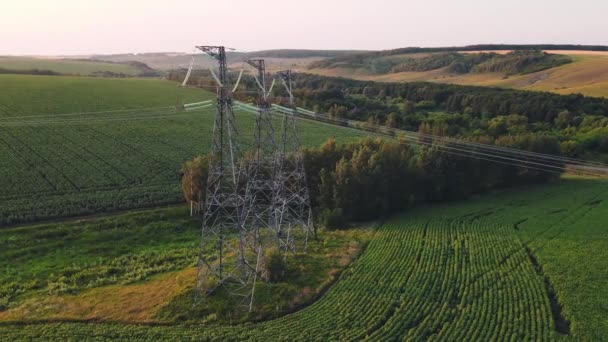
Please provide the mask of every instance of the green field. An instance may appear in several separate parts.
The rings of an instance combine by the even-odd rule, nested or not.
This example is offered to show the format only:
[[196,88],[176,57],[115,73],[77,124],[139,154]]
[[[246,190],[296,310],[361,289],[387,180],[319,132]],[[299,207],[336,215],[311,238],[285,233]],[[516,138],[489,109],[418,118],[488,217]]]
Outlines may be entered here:
[[[365,252],[343,272],[336,284],[317,302],[295,313],[262,323],[231,326],[176,325],[148,326],[129,324],[81,323],[73,322],[1,323],[0,332],[7,340],[108,339],[133,340],[379,340],[525,340],[572,340],[599,341],[608,338],[608,292],[606,260],[608,256],[608,238],[605,225],[608,220],[608,184],[596,180],[569,178],[557,184],[505,191],[464,202],[418,208],[391,219],[378,228]],[[5,279],[29,273],[45,274],[30,265],[58,264],[49,254],[34,252],[42,248],[21,246],[6,252],[22,262],[3,265]],[[115,239],[117,246],[138,246],[149,237],[145,230],[154,228],[142,224],[143,228],[107,229],[109,219],[97,229],[107,235],[102,241]],[[147,252],[165,249],[160,245],[191,237],[189,233],[180,234],[168,224],[156,228],[154,235],[167,236],[167,240],[146,247]],[[75,268],[103,250],[103,242],[98,251],[92,245],[81,251],[74,250]],[[5,246],[12,241],[22,241],[25,230],[0,230],[0,241]],[[47,241],[58,229],[58,225],[38,228],[33,241]],[[67,228],[62,234],[85,238],[89,234],[73,233]],[[12,310],[4,311],[4,320],[10,321]],[[52,311],[52,306],[39,306]],[[171,234],[163,235],[164,228]]]
[[[145,322],[162,322],[175,323],[175,319],[200,321],[212,314],[219,322],[228,320],[222,316],[229,312],[227,299],[221,296],[213,296],[213,302],[191,313],[196,260],[198,253],[201,224],[199,218],[191,218],[185,206],[139,211],[93,219],[4,229],[0,231],[0,321],[57,319],[64,320],[93,319],[104,321]],[[373,230],[352,229],[347,231],[323,233],[320,241],[311,241],[307,255],[288,260],[291,264],[289,281],[270,284],[261,283],[257,286],[256,311],[251,315],[239,309],[232,313],[229,319],[258,319],[271,316],[302,302],[311,300],[324,283],[332,280],[336,271],[344,267],[370,237]],[[305,287],[311,290],[293,301]]]
[[[184,161],[208,152],[213,124],[213,110],[175,113],[168,107],[210,99],[213,94],[194,89],[179,88],[174,82],[149,79],[119,79],[46,76],[0,75],[0,153],[2,160],[0,167],[0,225],[58,217],[78,215],[180,202],[183,198],[180,189],[180,169]],[[317,146],[332,136],[344,142],[362,135],[351,130],[304,122],[300,126],[303,145]],[[254,119],[250,114],[237,113],[244,144],[250,146]],[[129,110],[156,107],[143,113]],[[121,110],[127,111],[85,114],[89,112]]]
[[0,56],[0,69],[19,71],[42,70],[50,71],[61,74],[70,75],[80,75],[85,76],[105,72],[111,72],[117,74],[123,74],[132,76],[138,74],[142,71],[134,66],[128,64],[68,59],[43,58],[29,57],[14,57]]

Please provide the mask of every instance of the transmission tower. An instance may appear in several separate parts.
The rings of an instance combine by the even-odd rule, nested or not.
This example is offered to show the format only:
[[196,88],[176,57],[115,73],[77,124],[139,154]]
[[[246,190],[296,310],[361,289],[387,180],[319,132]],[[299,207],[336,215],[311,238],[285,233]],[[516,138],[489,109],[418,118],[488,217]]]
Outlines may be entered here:
[[[203,222],[194,299],[195,306],[202,297],[220,286],[226,286],[230,292],[248,298],[254,290],[249,290],[251,279],[255,274],[256,264],[251,259],[250,243],[242,225],[243,220],[244,196],[242,190],[243,172],[240,162],[242,156],[238,140],[239,134],[232,106],[232,99],[229,91],[225,48],[221,46],[196,46],[202,51],[217,60],[219,67],[218,75],[212,72],[217,84],[217,103],[210,157]],[[211,252],[205,251],[209,244],[213,247]],[[238,237],[236,243],[234,237]]]
[[252,235],[254,243],[251,247],[257,249],[258,261],[258,273],[263,279],[267,279],[264,255],[264,249],[272,232],[274,231],[273,200],[275,196],[276,188],[274,177],[274,165],[277,146],[276,146],[270,106],[267,100],[269,89],[267,92],[265,64],[264,59],[252,59],[245,62],[256,69],[257,73],[254,77],[259,88],[258,93],[257,105],[258,109],[255,122],[253,142],[251,153],[245,161],[245,172],[247,181],[245,195],[245,210],[243,226],[248,233]]
[[282,113],[280,133],[280,140],[276,163],[276,179],[277,189],[274,201],[276,235],[280,244],[280,248],[284,251],[296,252],[298,248],[306,249],[308,240],[311,235],[316,238],[316,233],[313,222],[309,191],[306,180],[306,176],[302,152],[297,129],[295,114],[297,110],[292,92],[292,70],[285,70],[277,73],[289,96],[289,105],[294,113],[290,114]]

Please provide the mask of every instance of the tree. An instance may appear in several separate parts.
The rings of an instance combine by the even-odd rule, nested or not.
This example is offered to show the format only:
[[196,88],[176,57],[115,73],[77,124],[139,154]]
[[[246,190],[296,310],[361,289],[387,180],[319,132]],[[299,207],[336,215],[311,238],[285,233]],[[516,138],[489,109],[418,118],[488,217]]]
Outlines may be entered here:
[[511,114],[506,117],[506,128],[509,134],[516,135],[520,135],[526,133],[528,129],[528,118],[524,116],[516,114]]
[[399,119],[396,113],[392,112],[387,116],[385,123],[385,127],[386,126],[390,128],[396,128],[400,126],[398,120]]
[[569,126],[573,118],[573,114],[570,112],[566,110],[567,111],[563,111],[558,114],[556,119],[555,120],[555,125],[559,128],[563,129]]
[[576,142],[572,140],[568,140],[560,143],[560,147],[561,153],[562,154],[569,157],[576,157],[578,154],[578,147]]
[[199,156],[187,162],[186,161],[182,168],[182,189],[185,199],[189,202],[196,202],[201,203],[204,201],[207,182],[208,172],[210,157],[208,156]]
[[489,120],[487,129],[489,134],[495,137],[497,137],[503,135],[507,133],[507,124],[505,119],[504,116],[498,116]]
[[409,115],[414,114],[416,110],[415,102],[407,100],[404,103],[404,114]]

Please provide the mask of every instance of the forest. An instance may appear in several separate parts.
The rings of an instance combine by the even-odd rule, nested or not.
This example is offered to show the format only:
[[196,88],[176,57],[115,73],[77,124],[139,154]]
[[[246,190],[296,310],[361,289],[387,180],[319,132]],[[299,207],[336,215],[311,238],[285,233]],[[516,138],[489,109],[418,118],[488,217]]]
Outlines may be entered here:
[[410,47],[379,51],[361,52],[343,55],[320,61],[312,67],[327,67],[333,64],[343,64],[348,65],[356,61],[367,60],[406,54],[425,53],[443,53],[465,51],[489,51],[512,50],[529,51],[552,50],[559,50],[574,51],[578,50],[593,51],[608,51],[608,46],[594,45],[579,45],[557,44],[534,44],[530,45],[522,44],[480,44],[457,47]]
[[373,54],[364,54],[353,55],[350,59],[337,62],[333,59],[326,59],[311,63],[308,68],[332,68],[337,67],[363,70],[377,74],[383,74],[403,72],[421,72],[445,68],[451,73],[457,74],[495,72],[502,73],[506,75],[527,74],[555,67],[572,62],[570,57],[556,54],[552,54],[537,50],[517,50],[505,54],[501,54],[493,52],[475,53],[442,52],[424,55],[405,55],[390,57],[379,57]]
[[294,93],[299,106],[336,117],[367,122],[412,131],[426,130],[438,135],[497,139],[504,136],[535,135],[556,137],[562,154],[571,157],[594,157],[604,161],[608,152],[608,99],[588,97],[581,95],[568,95],[495,88],[440,84],[419,82],[405,83],[384,83],[297,74]]
[[[447,153],[438,146],[444,142],[435,141],[423,147],[403,142],[368,138],[348,144],[337,144],[332,138],[318,148],[308,148],[304,150],[304,160],[311,199],[316,219],[325,227],[338,228],[346,226],[351,222],[367,221],[385,217],[416,205],[467,198],[471,195],[524,184],[536,184],[559,178],[559,172],[546,172],[524,167],[491,162]],[[200,202],[204,199],[209,157],[204,155],[187,162],[183,166],[182,189],[186,200]],[[556,139],[544,136],[525,135],[516,137],[497,139],[496,145],[540,153],[559,154],[559,145]]]

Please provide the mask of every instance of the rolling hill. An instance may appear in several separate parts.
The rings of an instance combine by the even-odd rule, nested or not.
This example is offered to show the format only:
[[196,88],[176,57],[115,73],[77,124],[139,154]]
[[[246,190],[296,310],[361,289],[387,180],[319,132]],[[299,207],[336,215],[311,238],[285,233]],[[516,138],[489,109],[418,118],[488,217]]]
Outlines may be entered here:
[[[344,50],[313,50],[291,49],[281,49],[277,50],[268,50],[248,52],[227,51],[227,59],[229,64],[239,64],[243,61],[252,58],[263,58],[268,60],[269,66],[273,66],[278,62],[285,65],[303,67],[308,65],[309,63],[318,61],[322,59],[352,54],[361,52],[362,51]],[[193,54],[170,52],[160,52],[158,53],[124,54],[104,55],[98,55],[90,56],[91,59],[103,61],[118,62],[138,61],[146,64],[155,69],[165,71],[180,68],[188,68]],[[210,59],[206,58],[197,58],[195,67],[206,68],[210,65]]]
[[[343,77],[356,79],[392,82],[416,82],[421,81],[443,83],[512,88],[525,90],[546,91],[562,94],[580,93],[589,96],[608,97],[608,51],[556,50],[545,50],[545,52],[569,57],[572,62],[533,72],[509,75],[504,72],[487,72],[457,73],[450,71],[447,66],[421,71],[407,71],[375,73],[369,70],[358,68],[344,67],[342,60],[330,65],[327,59],[320,64],[311,64],[311,69],[304,72],[328,76]],[[434,54],[441,54],[445,52],[415,52],[407,54],[400,54],[381,58],[388,59],[408,58],[417,59],[424,58]],[[474,51],[469,50],[460,53],[470,55],[489,51],[485,50]],[[491,52],[502,54],[509,52],[504,50],[492,50]]]
[[18,57],[0,56],[0,74],[13,73],[35,73],[46,74],[44,73],[67,75],[78,75],[82,76],[97,75],[101,76],[108,75],[117,75],[134,76],[151,71],[147,66],[137,63],[119,62],[106,62],[83,59],[71,59],[52,57]]
[[[322,50],[308,50],[288,49],[247,52],[228,52],[228,61],[232,68],[243,69],[242,61],[251,58],[265,58],[271,70],[289,69],[327,76],[390,82],[429,82],[498,87],[569,94],[580,93],[587,96],[608,97],[608,49],[604,46],[552,45],[496,45],[491,44],[460,47],[426,48],[406,48],[382,51]],[[160,52],[153,53],[79,56],[79,59],[50,57],[0,57],[0,69],[27,72],[35,69],[70,75],[87,75],[120,74],[131,76],[185,68],[189,66],[192,55],[185,53]],[[544,51],[552,56],[562,56],[564,60],[537,62],[536,68],[521,69],[505,72],[495,72],[487,68],[465,73],[453,72],[459,68],[440,64],[428,69],[413,66],[388,70],[405,60],[419,60],[445,54],[471,56],[491,53],[503,55],[515,50],[529,52],[536,49]],[[199,56],[195,61],[195,69],[208,69],[211,60]]]

